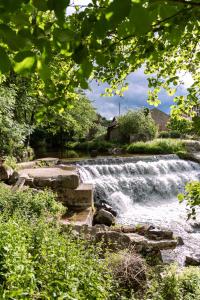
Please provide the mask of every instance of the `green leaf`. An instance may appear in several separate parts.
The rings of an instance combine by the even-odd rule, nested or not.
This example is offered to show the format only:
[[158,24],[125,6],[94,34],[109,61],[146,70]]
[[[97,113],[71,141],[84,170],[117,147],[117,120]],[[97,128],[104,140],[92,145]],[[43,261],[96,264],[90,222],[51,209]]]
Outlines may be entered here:
[[151,26],[152,20],[149,13],[148,9],[144,7],[139,4],[133,4],[130,15],[130,21],[135,29],[135,34],[138,35],[142,35],[146,33],[150,30]]
[[56,28],[53,33],[54,35],[54,39],[59,41],[61,42],[65,42],[69,41],[74,40],[74,36],[75,36],[74,32],[66,28],[67,29],[64,29]]
[[35,56],[32,56],[24,58],[21,62],[17,63],[15,63],[14,68],[15,72],[18,73],[22,73],[28,70],[30,70],[33,66],[35,62]]
[[47,81],[50,77],[50,70],[48,66],[40,59],[38,59],[37,64],[37,69],[39,73],[41,78],[45,81]]
[[34,53],[30,51],[21,51],[23,52],[19,52],[15,55],[14,60],[16,62],[20,62],[26,58],[27,57],[33,57],[34,55]]
[[8,56],[6,52],[3,48],[0,48],[0,69],[2,73],[6,73],[10,70],[11,64]]
[[48,0],[47,4],[49,9],[55,11],[55,15],[56,15],[58,19],[63,20],[64,20],[65,15],[67,6],[69,5],[70,1],[71,0]]
[[42,11],[46,11],[48,9],[47,4],[47,2],[43,0],[42,1],[40,0],[32,0],[33,5],[39,10]]
[[74,53],[72,57],[73,57],[74,61],[79,64],[83,62],[84,60],[85,59],[86,59],[88,55],[88,51],[87,47],[81,44],[82,45],[80,45],[76,48]]
[[105,14],[107,20],[112,24],[117,24],[119,23],[123,20],[129,15],[131,7],[131,0],[114,0],[110,5],[106,11]]

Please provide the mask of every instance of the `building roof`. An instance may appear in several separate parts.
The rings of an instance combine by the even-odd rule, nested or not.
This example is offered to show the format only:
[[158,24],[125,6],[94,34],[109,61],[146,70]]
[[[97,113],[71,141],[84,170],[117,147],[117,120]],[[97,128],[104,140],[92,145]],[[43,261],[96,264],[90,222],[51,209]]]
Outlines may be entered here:
[[154,108],[150,110],[150,112],[155,113],[159,113],[159,114],[169,118],[169,115],[162,111],[157,108]]

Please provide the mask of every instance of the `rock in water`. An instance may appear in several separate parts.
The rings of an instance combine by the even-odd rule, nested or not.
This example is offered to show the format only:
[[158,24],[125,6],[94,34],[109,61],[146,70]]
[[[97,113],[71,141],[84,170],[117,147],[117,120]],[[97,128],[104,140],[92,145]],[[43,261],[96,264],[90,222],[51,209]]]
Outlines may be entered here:
[[97,224],[103,224],[109,226],[113,225],[114,223],[115,225],[115,218],[112,213],[107,211],[103,209],[100,209],[96,214],[94,217],[93,221],[94,225]]
[[103,209],[109,212],[115,217],[117,216],[117,212],[111,207],[113,206],[111,206],[104,201],[100,201],[102,202],[99,204],[94,205],[96,206],[97,210]]
[[196,255],[192,256],[186,256],[185,265],[186,266],[200,266],[200,255]]

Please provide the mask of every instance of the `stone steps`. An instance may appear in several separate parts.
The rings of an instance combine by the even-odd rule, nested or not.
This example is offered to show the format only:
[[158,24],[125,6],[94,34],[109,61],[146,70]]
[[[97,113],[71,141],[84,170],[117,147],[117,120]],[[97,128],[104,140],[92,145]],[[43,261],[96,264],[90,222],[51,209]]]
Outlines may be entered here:
[[138,246],[142,248],[142,247],[147,248],[151,250],[161,250],[172,249],[176,248],[176,247],[178,243],[176,239],[169,239],[153,240],[145,237],[136,233],[127,233],[126,236],[128,236],[130,238],[131,242],[132,245],[138,247]]
[[93,201],[93,188],[92,184],[86,184],[82,183],[75,189],[66,189],[61,191],[63,192],[59,193],[58,191],[58,200],[62,202],[64,206],[66,206],[70,209],[75,211],[79,211],[85,209],[89,207],[93,207],[94,206]]
[[63,203],[63,205],[67,207],[70,212],[73,212],[73,218],[69,217],[70,222],[86,224],[92,224],[93,210],[94,205],[93,200],[93,186],[89,184],[80,183],[79,176],[75,167],[73,166],[64,166],[60,165],[62,166],[39,168],[33,168],[21,169],[19,172],[19,178],[15,188],[19,188],[18,187],[23,180],[23,184],[30,186],[31,188],[42,189],[49,188],[53,190],[57,195],[57,200]]
[[61,224],[66,225],[72,224],[73,225],[78,225],[80,226],[85,225],[92,226],[93,216],[93,210],[92,206],[81,211],[72,213],[68,217],[68,215],[65,216],[60,220]]

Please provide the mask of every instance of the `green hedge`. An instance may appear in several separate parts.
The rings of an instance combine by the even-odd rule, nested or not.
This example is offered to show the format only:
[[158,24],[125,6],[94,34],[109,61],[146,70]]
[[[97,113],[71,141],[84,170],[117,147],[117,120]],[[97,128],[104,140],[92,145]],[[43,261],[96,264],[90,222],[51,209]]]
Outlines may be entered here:
[[128,146],[127,147],[127,152],[133,154],[171,154],[175,153],[179,151],[183,151],[186,149],[181,141],[179,141],[171,139],[159,139],[148,142],[139,142],[133,143]]
[[81,144],[76,145],[75,149],[81,151],[85,152],[89,152],[93,150],[96,150],[102,153],[107,153],[109,149],[114,148],[112,147],[117,146],[111,142],[110,142],[103,140],[91,140],[93,141],[88,141],[80,143]]

